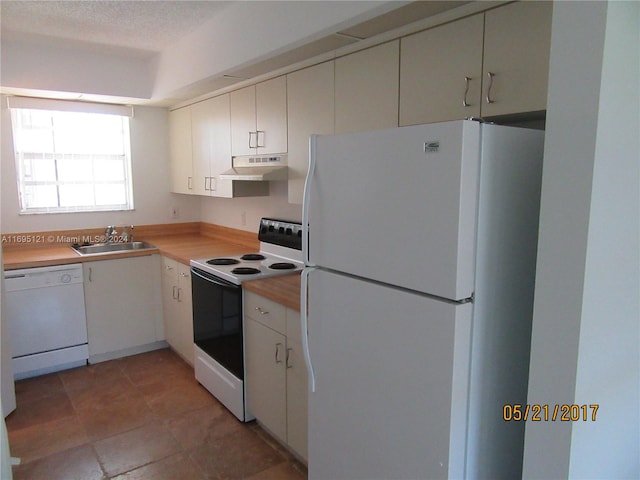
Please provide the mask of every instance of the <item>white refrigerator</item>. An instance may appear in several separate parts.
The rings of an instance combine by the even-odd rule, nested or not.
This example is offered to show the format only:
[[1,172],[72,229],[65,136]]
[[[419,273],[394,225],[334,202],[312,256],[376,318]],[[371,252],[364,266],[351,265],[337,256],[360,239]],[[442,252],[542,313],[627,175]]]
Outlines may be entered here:
[[303,206],[303,247],[306,266],[302,278],[303,345],[309,373],[308,464],[310,480],[363,479],[520,478],[525,424],[503,420],[503,405],[526,404],[544,134],[540,131],[460,121],[350,134],[312,137]]

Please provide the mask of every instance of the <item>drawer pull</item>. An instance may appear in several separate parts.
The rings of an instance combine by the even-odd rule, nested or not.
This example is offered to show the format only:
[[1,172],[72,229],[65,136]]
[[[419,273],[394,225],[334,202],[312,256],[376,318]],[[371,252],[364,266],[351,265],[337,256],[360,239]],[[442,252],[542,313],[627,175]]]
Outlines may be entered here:
[[259,312],[262,316],[263,315],[269,314],[269,311],[264,310],[260,307],[255,307],[255,310]]
[[282,343],[278,343],[276,344],[275,357],[275,363],[277,364],[282,363],[282,360],[280,358],[280,348],[282,345]]

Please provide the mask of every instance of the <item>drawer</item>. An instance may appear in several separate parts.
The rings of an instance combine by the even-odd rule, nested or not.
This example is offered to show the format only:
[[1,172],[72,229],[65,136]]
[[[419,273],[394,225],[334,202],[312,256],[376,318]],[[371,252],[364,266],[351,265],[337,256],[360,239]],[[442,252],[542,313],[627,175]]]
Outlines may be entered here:
[[245,291],[244,294],[244,312],[245,316],[249,317],[258,322],[282,334],[286,333],[286,307],[254,293]]
[[172,278],[172,280],[177,277],[178,269],[178,262],[165,256],[161,256],[161,266],[162,274],[168,277]]

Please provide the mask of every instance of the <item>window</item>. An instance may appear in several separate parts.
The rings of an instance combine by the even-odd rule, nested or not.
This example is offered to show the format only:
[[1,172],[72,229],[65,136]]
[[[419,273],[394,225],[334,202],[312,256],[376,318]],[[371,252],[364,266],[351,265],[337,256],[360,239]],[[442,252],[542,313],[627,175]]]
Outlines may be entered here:
[[21,213],[48,213],[129,210],[133,209],[129,136],[129,116],[116,114],[24,108],[17,108],[10,104],[11,108]]

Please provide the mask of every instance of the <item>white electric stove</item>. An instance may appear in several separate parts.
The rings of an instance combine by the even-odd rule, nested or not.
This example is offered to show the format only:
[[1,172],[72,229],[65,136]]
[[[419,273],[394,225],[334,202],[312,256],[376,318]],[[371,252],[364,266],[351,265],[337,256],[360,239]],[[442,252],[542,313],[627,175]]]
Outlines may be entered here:
[[241,421],[253,420],[253,416],[247,411],[244,383],[244,352],[242,282],[293,273],[302,270],[302,227],[300,223],[262,218],[259,231],[260,251],[225,257],[191,260],[194,339],[194,365],[196,379]]

